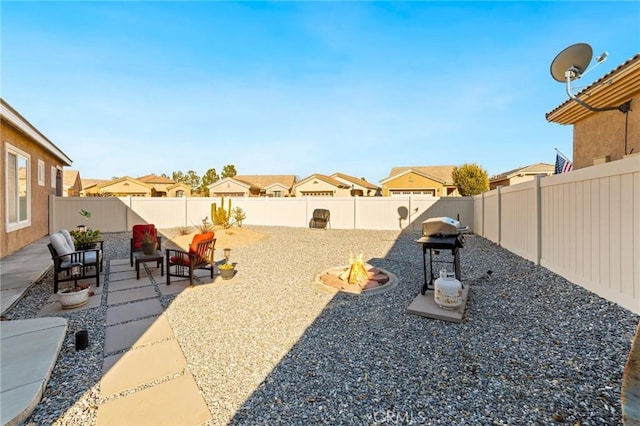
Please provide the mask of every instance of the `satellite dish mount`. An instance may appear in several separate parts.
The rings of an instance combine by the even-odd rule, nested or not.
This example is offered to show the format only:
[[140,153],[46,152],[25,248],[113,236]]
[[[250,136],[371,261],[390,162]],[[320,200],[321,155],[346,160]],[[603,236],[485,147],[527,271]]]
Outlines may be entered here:
[[570,46],[561,51],[552,61],[550,70],[552,76],[556,81],[566,83],[566,90],[569,97],[583,107],[591,111],[598,112],[616,110],[626,113],[630,110],[630,100],[619,106],[609,107],[594,107],[588,104],[573,94],[571,90],[571,82],[580,78],[587,72],[604,62],[607,58],[607,53],[605,52],[596,58],[597,63],[594,67],[587,69],[592,59],[593,51],[590,45],[585,43],[579,43]]

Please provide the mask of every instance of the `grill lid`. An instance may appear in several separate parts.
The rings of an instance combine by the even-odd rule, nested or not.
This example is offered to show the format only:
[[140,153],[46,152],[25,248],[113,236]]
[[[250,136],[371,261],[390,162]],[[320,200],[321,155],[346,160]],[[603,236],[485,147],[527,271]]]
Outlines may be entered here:
[[466,231],[469,227],[460,227],[460,222],[450,217],[437,217],[433,218],[430,218],[422,222],[423,236],[456,236],[461,232]]

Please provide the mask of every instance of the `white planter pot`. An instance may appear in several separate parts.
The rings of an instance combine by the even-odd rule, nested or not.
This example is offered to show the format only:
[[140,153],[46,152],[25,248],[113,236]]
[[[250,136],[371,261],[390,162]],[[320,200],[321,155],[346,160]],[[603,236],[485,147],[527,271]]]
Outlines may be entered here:
[[61,304],[63,309],[70,309],[78,307],[85,305],[88,301],[89,295],[89,288],[77,291],[62,290],[58,292],[59,298]]

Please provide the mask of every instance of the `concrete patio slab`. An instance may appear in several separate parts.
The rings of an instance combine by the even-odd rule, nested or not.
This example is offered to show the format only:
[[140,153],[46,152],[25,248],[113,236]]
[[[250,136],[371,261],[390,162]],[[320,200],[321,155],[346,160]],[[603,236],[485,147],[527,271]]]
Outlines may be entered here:
[[135,277],[135,271],[134,273],[134,277],[126,280],[116,281],[109,281],[109,292],[125,290],[153,285],[153,283],[146,277],[137,281]]
[[166,316],[162,315],[156,317],[152,317],[117,325],[112,326],[105,328],[105,334],[104,353],[108,354],[133,347],[139,347],[160,341],[175,338],[173,331]]
[[68,309],[63,309],[59,301],[59,295],[53,293],[38,313],[39,317],[69,312],[75,312],[87,309],[96,308],[100,308],[102,301],[102,287],[97,288],[91,287],[95,294],[89,297],[87,304],[76,308]]
[[0,322],[0,357],[2,361],[0,365],[0,416],[3,425],[20,424],[29,416],[41,398],[54,366],[65,338],[68,326],[67,320],[63,318],[38,318],[34,319],[5,321]]
[[207,406],[201,395],[192,375],[188,374],[158,385],[148,388],[127,396],[109,401],[98,407],[97,416],[97,422],[99,426],[128,424],[133,425],[201,425],[211,419],[211,415]]
[[176,339],[170,340],[131,350],[125,353],[103,376],[100,383],[102,396],[108,396],[122,392],[181,372],[186,368],[187,362]]
[[181,292],[188,288],[189,288],[189,280],[175,277],[171,277],[171,284],[166,286],[166,282],[158,283],[158,288],[164,297],[166,295],[176,294]]
[[129,269],[117,272],[115,272],[111,271],[109,277],[110,283],[119,281],[128,280],[136,280],[136,273],[135,269],[133,269],[129,268]]
[[463,289],[462,304],[457,310],[450,310],[444,309],[435,303],[433,290],[426,290],[425,295],[419,294],[411,303],[407,309],[409,313],[429,318],[458,323],[461,323],[463,318],[467,303],[469,294],[469,287],[467,284]]
[[158,299],[149,299],[146,300],[108,307],[106,314],[106,325],[112,325],[133,320],[141,319],[146,317],[159,315],[164,311]]
[[107,303],[109,306],[127,302],[146,299],[150,298],[157,297],[156,289],[152,286],[145,286],[131,289],[124,290],[118,291],[110,291],[107,296]]

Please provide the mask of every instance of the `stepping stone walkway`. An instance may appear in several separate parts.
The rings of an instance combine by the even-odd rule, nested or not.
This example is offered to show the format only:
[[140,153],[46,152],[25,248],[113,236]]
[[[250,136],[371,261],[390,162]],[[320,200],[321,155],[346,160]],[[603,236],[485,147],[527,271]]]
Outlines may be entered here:
[[[110,260],[107,281],[104,350],[104,358],[100,390],[106,401],[97,408],[97,425],[136,424],[159,425],[163,424],[200,425],[211,419],[211,414],[199,390],[194,378],[187,370],[187,362],[178,343],[160,302],[161,295],[177,293],[188,287],[188,280],[176,278],[169,287],[154,264],[143,264],[140,279],[136,279],[136,272],[127,259]],[[56,295],[52,295],[41,311],[40,316],[63,311]],[[100,307],[103,294],[102,287],[91,289],[96,293],[87,304],[70,311]]]

